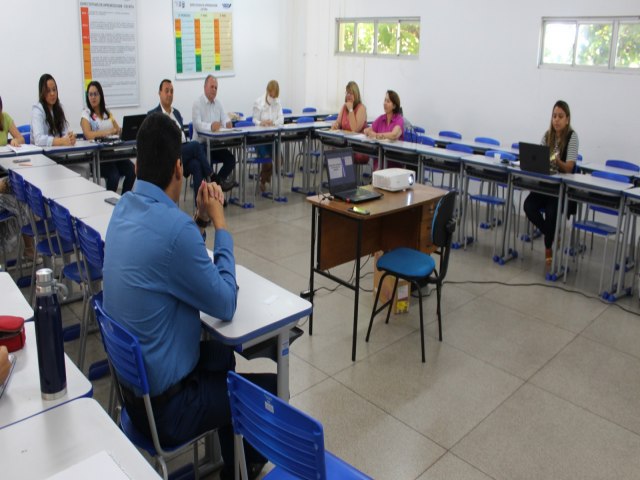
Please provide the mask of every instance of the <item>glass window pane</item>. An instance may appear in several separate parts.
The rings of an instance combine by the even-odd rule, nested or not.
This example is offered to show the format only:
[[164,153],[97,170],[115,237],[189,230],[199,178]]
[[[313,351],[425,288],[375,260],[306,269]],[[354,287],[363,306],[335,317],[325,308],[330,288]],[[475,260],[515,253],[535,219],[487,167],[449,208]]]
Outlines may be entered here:
[[357,53],[373,53],[374,45],[374,23],[357,23]]
[[378,23],[377,52],[380,54],[391,54],[395,55],[397,52],[397,22],[392,23]]
[[580,24],[578,28],[578,34],[576,52],[576,65],[598,66],[607,67],[609,63],[612,33],[612,24],[608,23],[595,23],[591,24]]
[[402,22],[400,25],[400,55],[418,56],[420,47],[420,22]]
[[542,63],[549,64],[562,64],[571,65],[573,57],[573,50],[576,28],[576,24],[556,23],[547,23],[544,28],[543,55]]
[[640,23],[621,23],[619,26],[617,48],[617,52],[615,64],[616,67],[627,68],[640,68]]
[[338,42],[338,52],[354,53],[354,41],[355,23],[343,23],[339,23]]

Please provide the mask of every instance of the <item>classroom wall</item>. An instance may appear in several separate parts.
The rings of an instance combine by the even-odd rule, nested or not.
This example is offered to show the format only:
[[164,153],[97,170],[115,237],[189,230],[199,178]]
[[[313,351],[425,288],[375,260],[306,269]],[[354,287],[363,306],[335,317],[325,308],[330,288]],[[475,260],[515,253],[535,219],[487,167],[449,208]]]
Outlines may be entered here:
[[[425,127],[430,134],[445,129],[459,130],[465,137],[494,136],[506,145],[519,140],[539,141],[549,124],[552,105],[558,98],[568,101],[572,110],[572,123],[579,135],[581,152],[588,161],[603,161],[609,158],[622,158],[640,163],[640,74],[595,73],[537,68],[537,62],[542,16],[639,15],[638,2],[630,0],[609,0],[513,2],[508,0],[436,2],[432,0],[409,0],[391,3],[386,0],[307,0],[306,45],[297,47],[297,56],[304,61],[305,102],[323,108],[337,108],[342,101],[346,82],[353,79],[359,83],[371,119],[381,114],[385,91],[392,88],[400,94],[405,114],[413,123]],[[335,17],[421,16],[421,54],[418,60],[348,57],[335,55]]]
[[[0,78],[0,90],[5,110],[12,115],[17,125],[29,123],[31,107],[37,100],[37,86],[40,75],[47,72],[55,76],[68,120],[75,131],[79,131],[80,114],[84,104],[78,0],[26,0],[18,2],[4,2],[0,22],[0,30],[5,41],[4,61]],[[291,0],[242,0],[233,3],[234,23],[235,77],[220,77],[218,96],[227,111],[241,111],[250,116],[253,101],[264,92],[268,81],[273,78],[279,80],[283,105],[295,104],[290,88],[293,82],[288,53],[291,30],[281,27],[292,22]],[[174,79],[175,75],[172,17],[172,1],[137,0],[139,82],[140,86],[140,106],[113,110],[119,122],[124,114],[146,112],[158,104],[158,85],[163,78]],[[179,109],[186,121],[190,120],[193,101],[203,93],[203,79],[174,81],[174,107]]]

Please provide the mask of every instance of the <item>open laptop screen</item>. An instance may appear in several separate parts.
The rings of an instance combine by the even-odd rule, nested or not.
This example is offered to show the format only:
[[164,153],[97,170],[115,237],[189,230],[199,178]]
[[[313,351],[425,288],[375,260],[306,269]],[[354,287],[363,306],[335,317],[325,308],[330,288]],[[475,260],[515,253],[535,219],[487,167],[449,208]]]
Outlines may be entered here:
[[351,190],[356,188],[356,182],[355,167],[353,161],[353,154],[352,149],[343,149],[333,150],[325,152],[325,164],[327,172],[330,193],[333,194],[344,191]]

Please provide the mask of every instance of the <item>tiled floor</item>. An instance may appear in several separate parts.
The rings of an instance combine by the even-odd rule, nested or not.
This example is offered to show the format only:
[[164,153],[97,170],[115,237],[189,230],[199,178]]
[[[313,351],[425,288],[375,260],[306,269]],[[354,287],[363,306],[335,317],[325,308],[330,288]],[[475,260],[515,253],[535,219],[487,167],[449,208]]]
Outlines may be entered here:
[[[319,419],[324,424],[327,448],[377,479],[633,479],[640,478],[640,317],[579,293],[570,293],[559,288],[576,288],[592,298],[597,286],[600,253],[596,252],[593,265],[587,258],[578,274],[569,275],[568,284],[545,282],[541,241],[537,239],[533,253],[526,247],[525,257],[499,267],[490,260],[492,234],[484,232],[476,246],[452,253],[448,281],[443,292],[444,342],[437,342],[434,295],[425,300],[428,320],[427,363],[421,364],[417,304],[413,298],[409,314],[394,316],[387,326],[382,319],[375,322],[370,343],[363,341],[373,300],[370,292],[361,294],[357,362],[350,361],[353,293],[341,287],[335,291],[318,290],[314,312],[314,335],[301,337],[291,347],[291,403]],[[308,288],[310,209],[301,195],[289,194],[289,204],[278,204],[261,198],[254,210],[227,207],[227,220],[234,237],[237,262],[296,293]],[[274,371],[274,366],[263,361],[254,363],[240,362],[240,370]],[[95,397],[106,406],[107,380],[95,382]],[[100,342],[91,338],[88,359],[102,357]],[[371,259],[364,268],[363,288],[372,289]],[[66,323],[73,321],[81,307],[75,304],[64,309]],[[620,299],[619,304],[638,313],[638,299]],[[347,265],[335,270],[348,276],[352,266]],[[66,347],[72,355],[78,347],[72,342]],[[333,287],[329,281],[319,280],[315,285]]]

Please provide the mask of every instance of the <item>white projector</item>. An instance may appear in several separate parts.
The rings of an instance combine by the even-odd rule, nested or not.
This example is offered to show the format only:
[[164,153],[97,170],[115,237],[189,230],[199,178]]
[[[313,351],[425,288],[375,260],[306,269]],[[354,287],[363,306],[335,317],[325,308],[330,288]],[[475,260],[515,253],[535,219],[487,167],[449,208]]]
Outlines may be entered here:
[[387,169],[379,170],[373,172],[373,178],[372,183],[374,187],[390,191],[397,191],[404,190],[411,187],[414,183],[415,179],[415,173],[410,170],[398,168],[389,168]]

